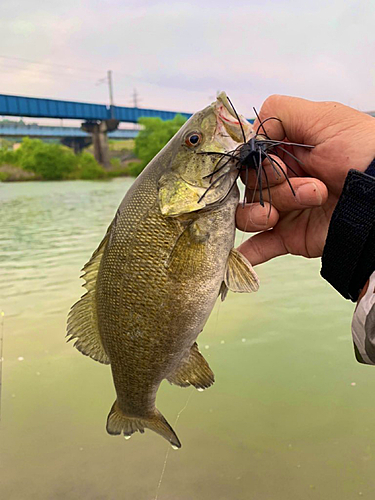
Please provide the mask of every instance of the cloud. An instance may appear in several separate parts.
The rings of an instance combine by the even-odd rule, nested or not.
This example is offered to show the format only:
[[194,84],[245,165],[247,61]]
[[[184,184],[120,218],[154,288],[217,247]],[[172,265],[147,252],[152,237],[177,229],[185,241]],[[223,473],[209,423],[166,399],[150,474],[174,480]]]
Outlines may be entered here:
[[372,66],[375,43],[373,26],[375,6],[365,1],[301,2],[293,0],[279,2],[241,1],[178,2],[174,1],[136,1],[75,2],[71,0],[46,2],[36,0],[32,3],[21,0],[17,5],[0,6],[1,55],[66,65],[72,69],[49,65],[24,64],[20,61],[0,59],[3,92],[100,102],[107,100],[106,86],[96,86],[97,79],[105,77],[108,68],[114,71],[115,99],[118,104],[129,105],[134,86],[138,90],[144,107],[193,111],[205,105],[220,88],[231,94],[241,112],[250,116],[253,104],[259,108],[263,100],[271,93],[284,93],[319,100],[335,99],[361,109],[375,109],[375,71]]

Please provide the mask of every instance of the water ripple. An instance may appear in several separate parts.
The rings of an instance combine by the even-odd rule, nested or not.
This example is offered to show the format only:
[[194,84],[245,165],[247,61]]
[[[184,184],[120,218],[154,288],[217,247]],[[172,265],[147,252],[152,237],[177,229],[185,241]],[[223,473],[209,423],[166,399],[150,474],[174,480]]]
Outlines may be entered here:
[[[25,300],[29,303],[33,296],[38,299],[43,295],[43,310],[49,310],[48,305],[53,303],[53,310],[61,310],[65,306],[59,306],[57,301],[66,299],[66,294],[81,284],[79,278],[80,270],[102,238],[121,200],[133,181],[126,178],[113,181],[85,182],[78,181],[18,183],[0,185],[0,204],[4,237],[0,240],[1,270],[0,279],[0,307],[9,310],[16,316],[25,310]],[[72,293],[72,301],[76,297]]]

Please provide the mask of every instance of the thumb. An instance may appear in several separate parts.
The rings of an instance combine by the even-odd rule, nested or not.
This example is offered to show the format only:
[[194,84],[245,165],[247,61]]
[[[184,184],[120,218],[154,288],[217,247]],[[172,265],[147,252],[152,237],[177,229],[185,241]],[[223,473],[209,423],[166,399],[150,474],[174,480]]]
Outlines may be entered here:
[[238,249],[247,259],[253,266],[263,263],[275,257],[287,254],[288,252],[282,239],[274,230],[270,230],[258,233],[240,245]]
[[258,118],[254,123],[253,128],[259,127],[266,130],[268,135],[273,139],[282,140],[287,137],[289,141],[316,145],[316,138],[312,132],[312,125],[316,123],[323,113],[327,114],[327,108],[331,109],[336,103],[315,102],[300,98],[280,95],[272,95],[265,100],[259,113],[259,117],[261,121],[268,120],[266,125],[262,127]]

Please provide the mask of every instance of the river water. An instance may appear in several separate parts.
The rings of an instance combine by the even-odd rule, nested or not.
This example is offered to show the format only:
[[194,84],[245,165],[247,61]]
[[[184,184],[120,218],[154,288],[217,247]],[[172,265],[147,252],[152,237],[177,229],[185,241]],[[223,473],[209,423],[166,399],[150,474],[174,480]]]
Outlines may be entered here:
[[[349,500],[361,497],[372,499],[375,494],[374,426],[375,418],[375,368],[361,365],[355,361],[351,342],[350,323],[353,306],[345,301],[319,277],[319,261],[286,256],[257,267],[261,282],[261,290],[254,295],[230,294],[223,304],[218,303],[198,341],[215,374],[216,384],[204,393],[163,384],[158,394],[158,407],[172,425],[179,419],[175,427],[183,446],[179,451],[170,450],[157,500],[289,500],[294,499]],[[67,311],[83,292],[79,278],[80,270],[101,239],[131,181],[126,178],[107,182],[44,182],[0,184],[1,240],[0,309],[4,311],[2,331],[4,352],[0,437],[0,497],[9,500],[85,499],[96,500],[154,500],[169,445],[161,437],[149,431],[128,441],[105,434],[105,420],[115,397],[109,368],[81,355],[64,339]]]

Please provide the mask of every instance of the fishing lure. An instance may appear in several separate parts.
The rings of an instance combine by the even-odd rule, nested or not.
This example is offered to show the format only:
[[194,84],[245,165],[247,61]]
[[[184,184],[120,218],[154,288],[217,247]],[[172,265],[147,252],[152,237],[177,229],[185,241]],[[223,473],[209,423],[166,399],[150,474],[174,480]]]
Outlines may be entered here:
[[[213,181],[213,177],[231,163],[230,173],[237,170],[238,172],[229,191],[226,196],[228,196],[236,183],[242,172],[245,172],[243,181],[246,187],[248,183],[249,171],[252,170],[256,172],[256,181],[252,203],[254,200],[255,192],[259,187],[259,203],[264,206],[262,173],[265,176],[271,211],[271,204],[272,198],[267,173],[263,166],[263,161],[267,159],[278,177],[283,176],[288,184],[295,197],[295,192],[289,179],[288,174],[278,160],[282,160],[287,168],[297,176],[296,172],[280,156],[279,150],[295,160],[298,164],[303,165],[303,162],[284,147],[287,146],[292,146],[312,149],[314,146],[304,144],[274,140],[269,137],[264,126],[267,121],[273,120],[282,121],[276,117],[269,117],[262,121],[254,107],[253,109],[260,123],[254,135],[247,141],[240,118],[234,106],[228,96],[229,102],[239,123],[244,142],[233,150],[226,153],[206,152],[197,153],[200,154],[219,155],[220,156],[212,173],[205,177],[210,177],[210,185],[202,195],[199,201],[201,201],[206,195],[224,176],[228,174],[228,169]],[[242,204],[244,208],[247,199],[246,188]]]

